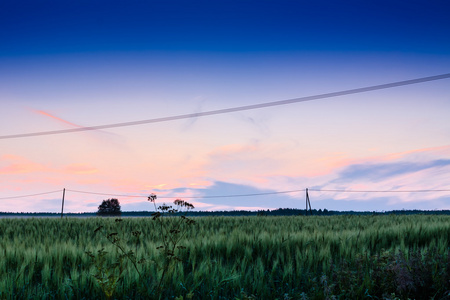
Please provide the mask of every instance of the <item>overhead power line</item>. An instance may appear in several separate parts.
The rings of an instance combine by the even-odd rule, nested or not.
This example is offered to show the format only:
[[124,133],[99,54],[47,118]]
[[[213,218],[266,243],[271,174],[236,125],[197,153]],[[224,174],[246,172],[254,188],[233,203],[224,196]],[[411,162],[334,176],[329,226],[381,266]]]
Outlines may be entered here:
[[23,195],[19,196],[5,197],[0,198],[0,200],[11,199],[23,198],[37,196],[41,195],[57,193],[61,193],[61,190],[57,190],[59,191],[53,191],[40,193],[34,194]]
[[113,128],[139,125],[172,121],[177,120],[222,114],[241,111],[257,109],[275,106],[286,105],[296,103],[316,100],[366,92],[391,88],[408,85],[450,78],[450,73],[408,80],[366,87],[335,92],[316,95],[290,99],[263,103],[229,108],[195,113],[171,116],[144,120],[127,122],[75,128],[62,130],[44,131],[28,133],[7,135],[0,136],[0,139],[4,139],[21,138],[70,133]]
[[[280,194],[285,194],[292,193],[303,192],[307,189],[296,189],[298,190],[277,191],[261,193],[237,194],[221,195],[199,196],[158,196],[157,199],[171,199],[175,198],[194,199],[226,198],[245,197],[260,196]],[[351,193],[416,193],[439,192],[450,192],[450,189],[438,189],[416,190],[350,190],[328,189],[308,189],[308,191],[323,192]],[[140,198],[148,198],[149,195],[138,195],[116,194],[96,192],[84,191],[77,190],[65,189],[66,192],[70,192],[87,194],[107,196],[121,197]],[[33,194],[23,195],[18,196],[4,197],[0,198],[0,200],[13,199],[31,197],[49,194],[57,193],[61,193],[62,190],[53,191]]]
[[100,195],[107,196],[124,197],[142,198],[146,198],[149,196],[147,195],[135,195],[117,194],[103,193],[95,192],[83,191],[66,189],[66,191],[70,192],[87,194]]
[[[226,198],[260,196],[280,194],[284,194],[300,192],[303,192],[307,189],[298,189],[296,190],[278,191],[259,193],[237,194],[220,195],[198,196],[158,196],[158,199],[171,199],[175,198],[194,199]],[[308,191],[325,192],[353,193],[381,193],[404,192],[412,193],[417,192],[450,192],[450,189],[428,190],[348,190],[326,189],[308,189]],[[71,192],[78,193],[98,195],[120,197],[143,198],[148,198],[149,195],[138,195],[116,194],[96,192],[85,191],[66,189],[67,192]]]
[[450,189],[446,189],[428,190],[346,190],[326,189],[308,189],[309,191],[328,192],[350,193],[407,193],[428,192],[450,192]]
[[[300,190],[280,191],[261,193],[242,194],[222,195],[200,196],[159,196],[156,198],[163,199],[179,198],[192,199],[216,198],[226,198],[241,197],[258,196],[278,194],[301,192],[305,191],[305,189],[298,189]],[[121,195],[117,194],[101,193],[84,191],[72,190],[67,189],[65,190],[70,192],[90,194],[110,196],[123,197],[146,198],[150,195],[142,196],[144,195]]]
[[[307,189],[296,189],[298,190],[277,191],[261,193],[237,194],[221,195],[199,196],[158,196],[157,199],[171,199],[175,198],[194,199],[221,198],[249,197],[254,196],[261,196],[279,194],[283,194],[301,192],[303,192]],[[450,192],[450,189],[422,190],[349,190],[327,189],[308,189],[308,191],[323,192],[353,193],[395,193],[399,192],[404,193],[427,192]],[[73,190],[65,189],[71,192],[89,194],[109,196],[122,197],[146,198],[150,195],[135,195],[115,194],[95,192]]]

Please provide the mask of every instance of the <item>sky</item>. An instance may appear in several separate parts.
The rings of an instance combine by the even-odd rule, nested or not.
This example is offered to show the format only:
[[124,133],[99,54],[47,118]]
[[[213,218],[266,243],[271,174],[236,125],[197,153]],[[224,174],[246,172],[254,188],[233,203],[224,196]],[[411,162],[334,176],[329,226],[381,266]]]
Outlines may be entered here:
[[[179,198],[190,201],[199,210],[250,210],[305,207],[305,189],[308,188],[312,208],[333,210],[384,211],[399,209],[450,209],[450,78],[388,89],[285,105],[156,123],[69,133],[16,138],[1,138],[10,135],[70,129],[175,116],[316,95],[450,73],[450,4],[446,1],[270,1],[266,0],[222,1],[18,1],[0,2],[0,211],[7,212],[60,212],[62,192],[66,188],[64,212],[94,212],[103,199],[118,198],[124,211],[153,210],[146,196],[155,193],[160,204]],[[255,196],[211,197],[271,193]]]

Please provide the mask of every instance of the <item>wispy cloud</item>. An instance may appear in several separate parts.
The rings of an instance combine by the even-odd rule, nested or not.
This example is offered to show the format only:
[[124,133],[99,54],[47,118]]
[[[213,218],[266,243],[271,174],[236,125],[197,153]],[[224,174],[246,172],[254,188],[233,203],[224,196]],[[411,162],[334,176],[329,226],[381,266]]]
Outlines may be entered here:
[[[196,199],[192,199],[198,208],[210,210],[221,210],[225,209],[230,210],[249,208],[253,210],[262,209],[269,209],[281,207],[294,207],[297,205],[296,200],[299,195],[298,193],[294,193],[291,195],[286,194],[264,195],[256,196],[252,194],[270,193],[275,191],[267,188],[263,189],[250,185],[219,181],[215,181],[210,186],[199,188],[195,188],[189,187],[173,189],[168,195],[179,196],[187,195],[188,191],[190,195],[201,198]],[[244,195],[253,195],[251,196],[242,196]]]
[[251,117],[250,115],[240,112],[242,113],[238,113],[234,114],[234,117],[243,122],[250,125],[252,129],[253,128],[256,129],[261,135],[265,136],[269,136],[270,134],[270,128],[268,124],[269,122],[269,118],[267,115],[263,116],[261,116],[261,112],[258,116],[260,117]]
[[432,209],[450,206],[445,204],[447,200],[450,204],[450,192],[397,192],[395,191],[421,190],[450,190],[450,146],[445,146],[417,149],[396,153],[389,153],[385,155],[373,156],[351,160],[339,155],[326,161],[333,163],[328,171],[314,176],[271,176],[267,178],[268,186],[277,187],[276,190],[288,190],[298,188],[329,189],[334,190],[347,190],[394,191],[386,193],[360,193],[311,191],[310,195],[313,200],[313,208],[322,208],[342,210],[352,209],[357,210],[365,210],[422,209]]
[[[104,138],[99,140],[105,143],[105,141],[109,143],[113,142],[115,145],[119,145],[123,146],[124,139],[117,134],[108,131],[96,129],[94,130],[90,130],[86,132],[91,133],[100,133],[104,134],[104,136],[98,135],[89,135],[91,136],[95,136],[98,140],[99,136]],[[67,126],[78,128],[89,128],[89,126],[85,126],[74,123],[63,118],[59,117],[54,114],[47,111],[31,109],[34,113],[41,115],[56,121]],[[104,139],[105,135],[106,136],[110,137],[108,138],[110,139]],[[114,141],[109,138],[114,137]]]
[[[181,131],[186,131],[192,128],[197,121],[198,119],[198,117],[193,117],[188,119],[183,123]],[[201,97],[200,97],[196,99],[199,100],[200,100],[193,112],[195,114],[201,113],[203,110],[203,104],[204,104],[206,100]]]
[[450,159],[439,159],[431,161],[421,162],[405,161],[389,163],[377,163],[357,164],[348,166],[338,173],[338,179],[334,182],[343,182],[362,181],[377,182],[390,179],[390,178],[401,175],[411,173],[418,172],[426,169],[444,167],[450,165]]
[[56,120],[61,123],[68,125],[72,127],[80,128],[84,128],[84,127],[61,118],[54,115],[48,112],[41,110],[32,110],[36,113],[41,115],[46,116],[55,120]]

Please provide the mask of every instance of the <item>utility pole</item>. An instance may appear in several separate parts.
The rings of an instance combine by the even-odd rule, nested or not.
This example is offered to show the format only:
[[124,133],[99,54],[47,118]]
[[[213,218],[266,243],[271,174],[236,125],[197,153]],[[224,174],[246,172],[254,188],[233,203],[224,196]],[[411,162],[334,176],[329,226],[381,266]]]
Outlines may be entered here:
[[308,211],[308,206],[309,208],[311,216],[312,214],[312,213],[310,201],[308,192],[308,188],[306,188],[306,204],[305,215],[307,215]]
[[61,217],[62,219],[63,217],[64,202],[65,196],[65,188],[63,189],[62,202]]

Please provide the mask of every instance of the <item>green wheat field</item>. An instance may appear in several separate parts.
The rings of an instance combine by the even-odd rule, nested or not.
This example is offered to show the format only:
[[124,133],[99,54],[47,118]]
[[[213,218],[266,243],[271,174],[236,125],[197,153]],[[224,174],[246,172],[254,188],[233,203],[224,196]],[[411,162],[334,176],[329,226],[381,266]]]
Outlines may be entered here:
[[[275,217],[194,217],[195,224],[180,223],[178,230],[180,239],[176,251],[177,258],[165,265],[167,252],[161,251],[165,222],[173,222],[175,218],[161,218],[161,222],[147,218],[124,218],[120,223],[114,218],[52,218],[0,219],[0,299],[238,299],[448,299],[450,295],[450,216],[398,215],[377,216],[315,216]],[[111,242],[112,237],[116,238],[117,245]]]

